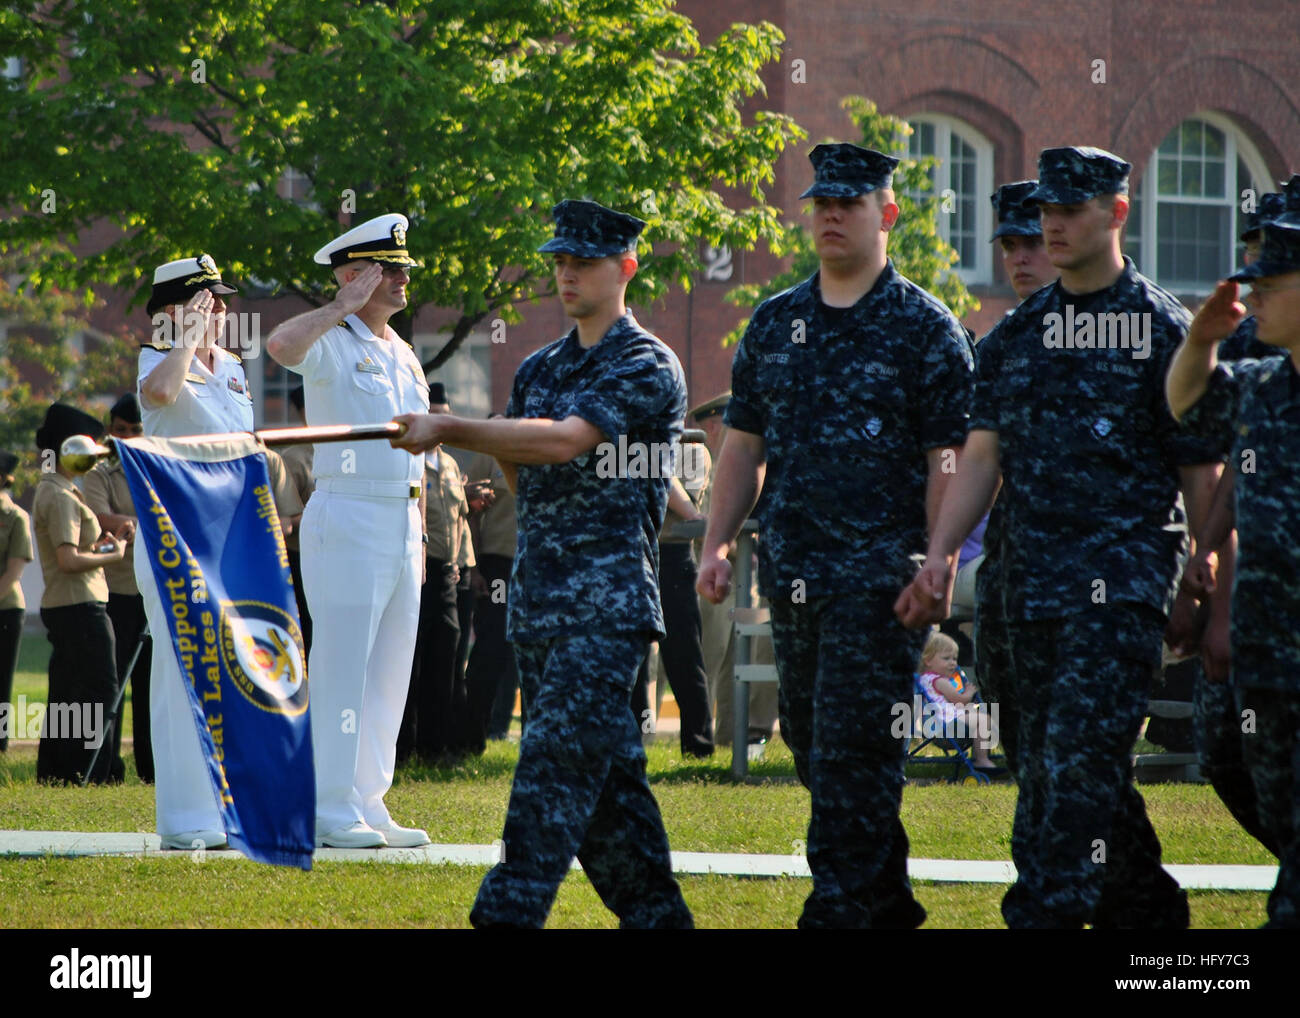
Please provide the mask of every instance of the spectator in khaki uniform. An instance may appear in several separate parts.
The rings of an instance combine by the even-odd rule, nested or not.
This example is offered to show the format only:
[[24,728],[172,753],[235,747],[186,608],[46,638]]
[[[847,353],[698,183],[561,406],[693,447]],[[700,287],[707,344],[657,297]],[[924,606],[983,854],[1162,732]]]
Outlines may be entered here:
[[[120,562],[107,564],[104,569],[109,591],[107,613],[113,627],[116,647],[116,673],[122,683],[128,681],[126,670],[138,645],[140,649],[130,674],[133,714],[133,749],[138,777],[151,784],[154,779],[150,716],[150,686],[152,639],[147,632],[143,598],[140,594],[133,567],[134,541],[128,540],[126,557]],[[112,532],[128,522],[134,532],[138,522],[121,461],[114,458],[101,460],[83,477],[81,485],[84,498],[104,531]],[[109,434],[116,439],[142,436],[143,428],[138,400],[134,393],[126,393],[110,409]],[[113,756],[119,755],[122,730],[120,714],[115,718]]]
[[[414,754],[430,761],[459,752],[457,717],[464,712],[466,700],[463,682],[458,682],[457,653],[460,636],[457,590],[462,568],[475,565],[468,535],[469,508],[459,464],[439,445],[425,453],[426,557],[425,581],[421,589],[419,623],[410,684],[398,742],[397,760],[404,761]],[[444,387],[439,382],[430,385],[430,405],[434,412],[449,413]]]
[[[33,557],[29,515],[12,501],[7,490],[14,481],[13,472],[19,460],[15,454],[0,451],[0,566],[3,570],[0,574],[0,703],[12,703],[12,681],[17,662],[26,607],[20,581],[23,570]],[[8,729],[0,729],[0,753],[7,749]]]
[[[702,630],[698,597],[695,590],[697,567],[690,539],[671,536],[674,524],[705,519],[680,480],[674,476],[669,483],[668,509],[659,536],[659,575],[666,634],[658,643],[658,668],[671,688],[679,713],[679,740],[683,755],[701,759],[711,756],[715,750],[708,686],[708,678],[701,644]],[[641,666],[631,700],[632,709],[645,734],[650,728],[649,719],[654,715],[649,704],[650,658],[648,653]]]
[[274,449],[264,447],[263,452],[267,463],[268,475],[277,512],[285,538],[296,533],[305,505],[298,493],[296,484],[282,455]]
[[[37,776],[40,781],[80,782],[99,740],[112,740],[108,715],[116,693],[115,639],[106,609],[109,591],[102,567],[121,561],[133,527],[125,522],[112,534],[103,533],[97,519],[73,483],[73,475],[56,455],[64,440],[73,435],[103,436],[103,426],[94,418],[72,407],[55,403],[35,435],[45,463],[52,456],[55,468],[42,473],[33,504],[32,521],[45,582],[40,611],[51,645],[47,712],[38,749]],[[101,751],[90,779],[95,782],[120,781],[124,770],[120,758]]]
[[[733,590],[722,602],[715,604],[703,597],[699,599],[701,618],[701,641],[714,716],[714,743],[719,746],[731,746],[733,739],[735,629],[730,615],[736,603]],[[775,682],[749,684],[749,741],[758,756],[775,728],[778,711],[778,688]],[[689,416],[709,434],[711,448],[720,450],[727,430],[721,417],[730,399],[730,393],[726,392],[695,408]],[[773,664],[774,660],[770,636],[751,640],[750,664]],[[717,462],[715,457],[706,482],[699,495],[700,512],[708,517]],[[756,607],[759,603],[756,570],[751,576],[750,605]]]
[[506,637],[508,589],[517,543],[515,500],[499,464],[492,457],[476,453],[468,462],[466,472],[472,486],[491,485],[480,503],[471,489],[467,494],[471,508],[471,524],[476,562],[472,578],[476,599],[473,625],[475,638],[468,665],[466,678],[470,723],[475,736],[481,727],[485,739],[505,739],[509,730],[519,680],[513,648]]

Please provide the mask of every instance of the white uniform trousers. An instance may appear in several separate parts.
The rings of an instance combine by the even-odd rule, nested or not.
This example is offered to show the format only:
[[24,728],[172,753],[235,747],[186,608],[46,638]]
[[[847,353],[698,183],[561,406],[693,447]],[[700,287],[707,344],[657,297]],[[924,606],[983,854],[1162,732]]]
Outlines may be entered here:
[[[152,657],[149,705],[155,766],[156,831],[163,837],[190,831],[224,831],[224,827],[187,690],[168,624],[169,608],[164,608],[143,540],[135,541],[135,572],[152,638]],[[191,616],[202,607],[186,601]]]
[[316,489],[309,501],[300,526],[301,565],[306,598],[313,622],[313,644],[308,665],[311,724],[317,787],[317,835],[363,820],[372,826],[386,826],[391,820],[383,800],[392,783],[398,735],[409,684],[418,623],[423,553],[418,499],[343,494]]

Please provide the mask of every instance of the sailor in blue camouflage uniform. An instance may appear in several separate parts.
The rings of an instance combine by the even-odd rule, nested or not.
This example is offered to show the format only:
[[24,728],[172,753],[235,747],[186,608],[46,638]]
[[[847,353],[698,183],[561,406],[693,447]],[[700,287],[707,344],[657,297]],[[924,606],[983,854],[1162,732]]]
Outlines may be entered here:
[[[1218,549],[1219,578],[1215,595],[1183,583],[1178,597],[1210,601],[1205,631],[1201,636],[1202,656],[1207,663],[1194,662],[1193,728],[1201,772],[1240,826],[1276,855],[1280,851],[1259,815],[1254,786],[1244,760],[1242,733],[1235,692],[1228,675],[1227,650],[1229,643],[1231,581],[1234,551],[1227,543]],[[1287,183],[1283,192],[1261,194],[1255,211],[1245,215],[1240,238],[1246,249],[1244,260],[1247,267],[1259,258],[1262,224],[1286,213],[1288,199],[1300,212],[1300,174]],[[1220,363],[1275,356],[1279,349],[1256,338],[1256,318],[1250,314],[1218,347],[1217,356]],[[1227,470],[1220,481],[1228,492],[1216,493],[1216,500],[1230,498],[1234,471]],[[1232,434],[1222,435],[1222,459],[1231,453]],[[1215,548],[1198,548],[1201,560]]]
[[814,197],[813,228],[821,267],[813,277],[758,306],[734,357],[728,433],[720,458],[697,589],[716,604],[730,588],[729,550],[760,489],[760,592],[770,600],[782,733],[812,798],[806,850],[814,884],[799,921],[800,928],[914,928],[925,919],[906,875],[908,840],[899,816],[905,743],[891,733],[900,705],[910,708],[923,634],[904,631],[890,612],[895,590],[916,569],[910,557],[924,546],[928,507],[937,507],[963,442],[972,391],[973,360],[963,327],[939,301],[899,274],[887,257],[887,237],[899,213],[890,185],[897,159],[852,145],[835,143],[812,149],[815,182],[801,197]]
[[[1201,309],[1168,374],[1170,407],[1190,431],[1232,443],[1229,464],[1234,476],[1235,504],[1216,540],[1235,522],[1238,538],[1231,613],[1232,679],[1242,722],[1245,759],[1254,783],[1259,816],[1279,852],[1279,875],[1267,903],[1268,928],[1300,928],[1300,685],[1295,666],[1300,656],[1300,541],[1300,478],[1294,470],[1300,450],[1300,216],[1285,216],[1263,223],[1261,257],[1220,285]],[[1250,282],[1259,339],[1276,349],[1275,356],[1224,363],[1216,359],[1215,344],[1235,327],[1246,310],[1236,302],[1238,282]]]
[[662,817],[647,782],[640,728],[630,709],[630,693],[650,641],[665,636],[658,587],[657,536],[665,515],[672,464],[686,409],[684,376],[677,358],[665,344],[642,329],[623,303],[626,286],[636,271],[636,243],[644,222],[590,201],[567,200],[555,206],[555,236],[539,250],[554,255],[557,292],[577,328],[526,358],[517,371],[506,419],[475,421],[443,415],[401,417],[410,430],[396,445],[418,452],[440,441],[496,457],[517,497],[518,543],[509,595],[508,632],[514,644],[527,716],[505,824],[503,858],[485,877],[469,919],[477,927],[542,927],[575,854],[601,898],[627,928],[690,928],[694,923],[673,876]]
[[[1161,867],[1159,843],[1131,777],[1130,755],[1161,655],[1162,632],[1185,528],[1175,525],[1178,481],[1192,490],[1198,514],[1208,494],[1202,477],[1216,460],[1209,444],[1181,434],[1163,399],[1164,370],[1191,317],[1176,299],[1143,277],[1120,251],[1120,233],[1127,216],[1127,162],[1096,148],[1057,148],[1041,152],[1037,186],[1028,199],[1038,203],[1049,256],[1062,277],[1025,300],[997,333],[982,344],[971,427],[957,480],[950,488],[924,566],[899,601],[900,617],[917,626],[944,614],[950,559],[993,496],[1001,473],[1007,525],[1003,555],[1012,683],[1019,708],[1019,793],[1011,847],[1019,878],[1003,898],[1003,917],[1012,928],[1078,928],[1082,925],[1181,928],[1189,921],[1185,894]],[[1097,343],[1101,322],[1106,322],[1106,341]],[[1121,319],[1134,333],[1112,330]]]
[[[1007,681],[1010,671],[1009,648],[1005,622],[1001,551],[1005,536],[1004,504],[996,500],[989,513],[983,539],[983,558],[976,575],[974,638],[977,682],[984,702],[998,705],[997,734],[1013,775],[1017,764],[1017,736],[1018,713],[1014,694]],[[992,240],[1000,246],[1004,265],[1014,290],[1021,301],[1059,275],[1045,255],[1037,205],[1024,201],[1037,185],[1036,179],[1003,184],[991,197],[996,224]],[[995,325],[976,348],[976,362],[985,343],[1002,328],[1010,313]]]

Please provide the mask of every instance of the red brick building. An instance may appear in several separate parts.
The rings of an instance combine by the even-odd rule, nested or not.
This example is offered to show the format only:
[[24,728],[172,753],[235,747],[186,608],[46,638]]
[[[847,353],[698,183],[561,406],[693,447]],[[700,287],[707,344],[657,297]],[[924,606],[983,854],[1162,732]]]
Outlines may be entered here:
[[[942,158],[937,189],[952,188],[955,202],[942,227],[962,255],[961,274],[983,307],[966,322],[981,335],[1015,300],[989,239],[993,228],[988,197],[998,184],[1034,176],[1038,151],[1051,146],[1086,143],[1112,150],[1134,164],[1128,250],[1141,270],[1194,306],[1237,260],[1237,219],[1245,192],[1272,190],[1300,165],[1300,34],[1293,29],[1294,6],[1284,0],[1259,0],[1228,6],[1205,0],[1077,0],[1049,4],[1012,0],[957,4],[932,0],[709,0],[679,0],[706,41],[735,21],[769,20],[782,28],[787,40],[780,70],[768,73],[768,105],[792,116],[808,131],[809,141],[782,159],[772,200],[794,219],[803,213],[796,197],[809,180],[806,150],[821,139],[852,140],[852,126],[839,105],[844,95],[862,95],[914,124],[913,148]],[[635,309],[641,321],[672,346],[683,361],[693,402],[728,388],[731,353],[718,340],[746,313],[721,299],[731,286],[771,276],[776,264],[768,255],[737,255],[688,293],[675,292],[658,306]],[[523,356],[566,329],[557,306],[527,308],[525,324],[508,329],[508,342],[493,345],[480,336],[469,356],[490,365],[491,406],[503,406],[514,370]]]

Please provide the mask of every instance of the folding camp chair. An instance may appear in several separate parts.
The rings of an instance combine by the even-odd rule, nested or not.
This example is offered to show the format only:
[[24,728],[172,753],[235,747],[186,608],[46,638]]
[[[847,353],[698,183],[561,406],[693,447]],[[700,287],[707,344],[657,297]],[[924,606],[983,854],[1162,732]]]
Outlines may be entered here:
[[[951,781],[972,784],[991,784],[990,776],[977,769],[973,764],[968,750],[972,742],[972,737],[959,735],[953,729],[953,723],[945,724],[938,715],[938,706],[929,702],[920,683],[920,674],[913,674],[913,699],[902,719],[910,722],[906,732],[906,763],[916,764],[951,763],[953,768]],[[931,746],[941,751],[939,756],[922,754]],[[963,681],[968,681],[962,672]],[[976,702],[982,702],[977,695]]]

